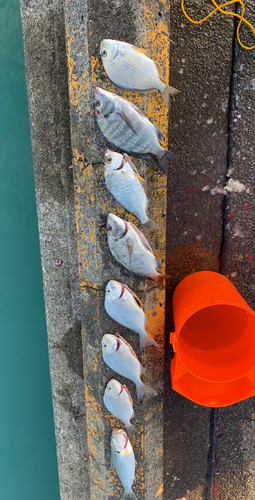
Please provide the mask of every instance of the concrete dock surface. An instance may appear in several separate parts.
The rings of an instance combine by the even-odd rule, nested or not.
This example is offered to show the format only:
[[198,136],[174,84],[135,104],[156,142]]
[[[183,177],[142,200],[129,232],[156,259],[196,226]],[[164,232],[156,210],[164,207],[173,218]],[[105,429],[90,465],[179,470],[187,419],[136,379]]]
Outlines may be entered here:
[[[133,490],[139,500],[255,500],[255,397],[224,408],[208,408],[194,403],[171,389],[170,362],[173,356],[168,334],[173,330],[172,295],[179,282],[191,273],[206,270],[222,273],[231,280],[251,308],[255,309],[254,179],[255,50],[243,50],[236,40],[236,24],[232,17],[217,13],[202,25],[194,26],[183,16],[179,0],[166,1],[79,0],[21,0],[21,9],[39,230],[46,313],[61,500],[116,500],[124,491],[110,464],[110,434],[112,427],[121,425],[104,408],[102,398],[105,384],[114,375],[102,362],[100,340],[104,333],[120,331],[131,343],[140,357],[137,335],[120,328],[106,314],[103,306],[105,285],[110,278],[128,283],[142,300],[149,319],[149,325],[161,346],[157,352],[150,348],[140,359],[146,367],[146,382],[157,389],[158,397],[138,403],[131,389],[135,405],[134,424],[140,429],[132,441],[137,461],[137,472]],[[113,260],[107,246],[105,231],[106,215],[111,210],[136,223],[106,192],[103,175],[104,151],[109,145],[96,124],[93,108],[93,85],[124,94],[108,80],[100,60],[99,45],[103,38],[121,39],[145,48],[161,65],[169,84],[180,91],[172,100],[170,114],[158,95],[139,96],[127,94],[165,134],[165,144],[180,157],[169,166],[167,175],[163,175],[156,161],[133,160],[145,178],[150,205],[149,214],[160,226],[161,234],[151,239],[154,251],[172,278],[162,290],[131,275]],[[211,10],[212,3],[207,1],[186,2],[190,17],[202,18]],[[252,0],[245,0],[245,19],[255,24],[255,14]],[[248,45],[254,45],[252,32],[242,26],[239,37]],[[242,192],[226,192],[225,185],[232,180],[244,184]]]

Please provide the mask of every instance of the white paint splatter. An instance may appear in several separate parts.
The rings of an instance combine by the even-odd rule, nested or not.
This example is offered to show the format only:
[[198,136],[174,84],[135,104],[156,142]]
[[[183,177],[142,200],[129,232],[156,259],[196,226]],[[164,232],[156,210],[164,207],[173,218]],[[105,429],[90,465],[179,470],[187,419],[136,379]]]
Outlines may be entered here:
[[203,187],[202,190],[202,191],[206,191],[210,189],[210,187],[211,186],[207,185]]
[[241,183],[237,180],[231,179],[230,178],[225,186],[225,189],[229,192],[241,193],[246,187],[243,183]]
[[241,228],[238,224],[235,224],[233,231],[233,234],[235,237],[244,238],[244,235]]
[[227,194],[227,190],[223,188],[214,188],[210,189],[211,196],[212,195],[221,194],[225,195]]
[[207,120],[206,119],[206,124],[210,125],[211,124],[213,123],[213,118],[212,117],[210,118]]

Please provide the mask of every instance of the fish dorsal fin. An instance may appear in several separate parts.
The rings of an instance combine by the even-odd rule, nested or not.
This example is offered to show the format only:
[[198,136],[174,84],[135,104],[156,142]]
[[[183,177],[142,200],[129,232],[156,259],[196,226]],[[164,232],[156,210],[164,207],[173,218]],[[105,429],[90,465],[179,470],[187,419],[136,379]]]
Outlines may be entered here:
[[147,55],[147,53],[145,49],[139,48],[133,45],[132,44],[132,48],[141,53],[145,55]]
[[147,240],[143,234],[133,223],[129,223],[135,231],[139,237],[142,243],[146,249],[153,253],[153,252]]
[[124,344],[128,346],[131,352],[136,359],[138,359],[136,354],[132,347],[120,334],[116,334],[116,338],[117,336]]
[[130,393],[125,384],[123,384],[123,390],[125,390],[128,396],[130,402],[133,407],[133,402],[132,397]]
[[163,71],[160,65],[155,61],[153,61],[156,66],[158,73],[160,78],[163,78]]
[[162,143],[162,138],[163,140],[164,135],[161,131],[161,130],[156,127],[155,128],[157,132],[157,137],[159,142]]
[[127,285],[123,285],[127,290],[133,297],[137,303],[140,308],[143,309],[143,308],[142,304],[140,300],[137,296]]
[[120,96],[116,96],[118,97],[129,104],[136,112],[142,116],[147,118],[147,116],[144,111],[143,113],[137,106],[136,106],[130,101],[129,101],[125,98]]

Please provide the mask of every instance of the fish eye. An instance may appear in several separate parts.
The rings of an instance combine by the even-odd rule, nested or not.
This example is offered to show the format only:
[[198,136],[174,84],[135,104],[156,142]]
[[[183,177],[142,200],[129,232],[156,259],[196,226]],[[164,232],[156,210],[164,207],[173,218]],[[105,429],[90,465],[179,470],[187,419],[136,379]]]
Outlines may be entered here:
[[98,107],[102,106],[101,105],[101,104],[100,100],[96,100],[95,102],[95,106]]
[[107,294],[110,294],[111,293],[109,288],[108,290],[107,288]]
[[103,347],[106,348],[107,348],[107,344],[103,344]]
[[101,53],[101,55],[104,59],[107,55],[107,51],[106,50],[102,50]]
[[112,158],[110,157],[109,156],[106,160],[106,162],[110,164],[112,162]]
[[111,232],[112,230],[112,226],[108,226],[107,229],[107,233],[108,231]]

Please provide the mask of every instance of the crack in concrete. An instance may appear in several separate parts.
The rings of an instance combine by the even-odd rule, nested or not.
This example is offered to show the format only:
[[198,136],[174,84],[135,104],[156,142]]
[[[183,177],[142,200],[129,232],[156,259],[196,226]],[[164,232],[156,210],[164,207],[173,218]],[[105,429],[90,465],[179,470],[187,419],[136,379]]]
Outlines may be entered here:
[[208,459],[208,473],[206,477],[206,485],[204,497],[204,500],[213,500],[213,488],[214,474],[215,466],[216,444],[216,423],[217,409],[213,407],[211,414],[210,438],[211,444]]
[[[236,31],[238,23],[235,18],[235,27],[233,39],[232,68],[230,82],[229,104],[228,123],[228,142],[227,163],[226,184],[229,179],[231,170],[233,165],[233,157],[232,155],[234,139],[234,123],[236,103],[236,78],[238,70],[240,55],[240,46],[236,37]],[[211,444],[208,459],[208,473],[206,479],[206,486],[204,494],[204,500],[213,500],[214,497],[213,490],[215,466],[216,446],[216,432],[217,412],[217,408],[213,408],[211,415],[210,438]],[[219,272],[224,275],[225,267],[225,259],[227,251],[227,247],[229,216],[229,203],[231,194],[229,193],[224,196],[222,206],[222,242],[219,257],[220,268]],[[239,8],[236,6],[236,12],[238,13]]]

